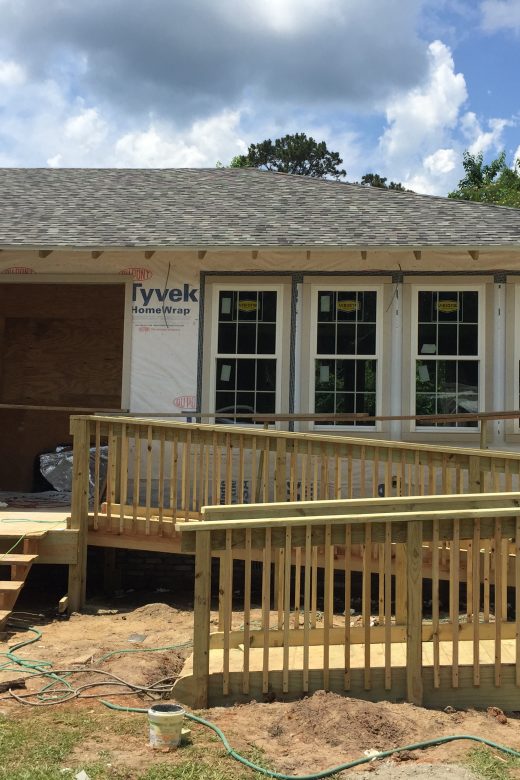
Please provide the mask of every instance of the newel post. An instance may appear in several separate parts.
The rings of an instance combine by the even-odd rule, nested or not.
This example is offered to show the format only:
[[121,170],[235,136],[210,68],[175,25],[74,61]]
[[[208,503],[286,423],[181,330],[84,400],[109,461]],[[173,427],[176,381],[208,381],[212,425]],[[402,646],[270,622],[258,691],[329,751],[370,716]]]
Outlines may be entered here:
[[86,597],[87,544],[88,538],[89,484],[90,432],[90,422],[87,418],[77,417],[71,417],[70,432],[73,437],[73,467],[71,513],[71,528],[78,531],[77,540],[77,559],[75,564],[69,565],[69,575],[68,586],[69,606],[71,611],[78,611],[84,606]]
[[210,531],[196,530],[195,559],[194,623],[193,668],[193,708],[198,709],[206,708],[208,704],[210,633],[211,581],[211,554]]
[[406,695],[407,701],[416,705],[422,705],[423,695],[422,664],[422,521],[414,520],[408,522],[407,533],[407,638],[407,658]]

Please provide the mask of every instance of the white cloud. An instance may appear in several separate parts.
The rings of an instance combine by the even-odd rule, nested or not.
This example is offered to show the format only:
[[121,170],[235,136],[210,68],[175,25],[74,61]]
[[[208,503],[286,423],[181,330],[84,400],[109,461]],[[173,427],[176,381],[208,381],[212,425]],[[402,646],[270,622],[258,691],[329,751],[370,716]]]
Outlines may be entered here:
[[483,29],[489,32],[496,32],[503,29],[509,29],[520,32],[520,0],[484,0],[481,5],[482,21],[482,25]]
[[506,127],[512,126],[514,124],[512,120],[501,118],[491,118],[487,121],[489,129],[484,130],[474,112],[468,112],[461,118],[461,128],[464,135],[469,142],[468,151],[473,155],[481,153],[485,155],[488,151],[493,150],[498,151],[504,146],[503,137],[503,133]]
[[388,125],[381,139],[381,148],[387,159],[409,157],[430,145],[442,140],[446,130],[453,128],[456,124],[461,107],[467,99],[466,83],[462,73],[455,73],[454,62],[449,48],[440,41],[435,41],[428,46],[429,62],[429,73],[424,85],[414,88],[404,95],[393,98],[386,106],[386,114]]
[[238,6],[234,1],[221,4],[222,11],[228,14],[228,18],[236,23],[250,26],[253,19],[259,21],[268,28],[278,33],[293,34],[298,31],[311,28],[315,25],[317,20],[329,19],[337,22],[341,20],[344,3],[340,0],[264,0],[260,2],[256,0],[239,0]]
[[456,174],[456,160],[462,158],[462,150],[458,151],[455,137],[461,109],[468,97],[464,75],[456,72],[451,50],[442,41],[434,41],[428,46],[429,67],[428,74],[423,84],[391,99],[385,107],[387,125],[379,142],[380,167],[386,176],[389,170],[391,178],[401,180],[407,187],[416,191],[443,195],[452,188]]
[[430,173],[437,174],[446,174],[452,172],[456,166],[458,157],[456,150],[452,148],[442,148],[429,155],[424,160],[424,166]]
[[64,137],[82,150],[87,152],[99,146],[105,139],[108,132],[108,128],[107,124],[96,108],[84,108],[77,114],[67,119],[64,128]]
[[195,167],[214,166],[218,160],[227,161],[232,157],[247,150],[247,145],[240,137],[239,127],[240,111],[225,111],[220,115],[196,122],[187,131],[179,132],[169,125],[153,123],[147,129],[128,133],[117,139],[114,146],[115,157],[114,164],[122,166],[136,167]]
[[0,60],[0,86],[5,87],[18,86],[24,83],[25,79],[25,73],[23,68],[15,62],[10,60]]

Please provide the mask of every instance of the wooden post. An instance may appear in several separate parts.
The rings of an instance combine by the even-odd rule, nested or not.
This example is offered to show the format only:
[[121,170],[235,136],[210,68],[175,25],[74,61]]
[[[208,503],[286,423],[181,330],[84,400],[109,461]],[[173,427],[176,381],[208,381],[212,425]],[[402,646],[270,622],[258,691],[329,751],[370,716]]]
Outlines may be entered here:
[[211,579],[211,553],[210,536],[211,532],[197,529],[196,536],[195,563],[194,627],[193,668],[193,707],[197,709],[206,708],[208,704],[210,631]]
[[73,438],[73,472],[71,514],[71,528],[78,530],[78,540],[77,563],[69,565],[68,597],[71,611],[78,611],[84,606],[86,595],[87,541],[88,533],[89,481],[90,421],[85,418],[71,417],[70,431]]
[[422,670],[422,521],[409,521],[407,532],[407,589],[408,593],[407,626],[407,701],[421,707],[423,695]]

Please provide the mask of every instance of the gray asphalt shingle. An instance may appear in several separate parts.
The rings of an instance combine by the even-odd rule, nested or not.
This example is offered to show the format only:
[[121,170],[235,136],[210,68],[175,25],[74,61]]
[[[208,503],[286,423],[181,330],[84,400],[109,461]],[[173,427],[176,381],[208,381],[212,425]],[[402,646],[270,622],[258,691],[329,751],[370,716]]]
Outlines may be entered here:
[[322,247],[520,246],[520,210],[408,193],[402,193],[355,185],[250,169],[26,169],[0,169],[0,247],[189,247],[285,247],[289,246]]

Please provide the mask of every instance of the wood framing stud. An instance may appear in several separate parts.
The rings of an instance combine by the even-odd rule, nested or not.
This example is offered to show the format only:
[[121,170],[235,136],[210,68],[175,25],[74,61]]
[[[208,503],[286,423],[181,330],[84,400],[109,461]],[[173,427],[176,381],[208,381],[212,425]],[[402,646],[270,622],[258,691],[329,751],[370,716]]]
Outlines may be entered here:
[[368,260],[367,259],[367,252],[366,250],[362,250],[361,253],[361,259],[364,261]]
[[259,254],[258,250],[252,250],[252,259],[255,260],[258,258],[258,254]]
[[144,256],[147,260],[151,259],[155,253],[155,251],[149,250],[147,251],[145,251]]
[[43,259],[49,256],[52,252],[52,250],[39,250],[38,253],[38,257]]
[[413,253],[416,260],[421,260],[422,255],[422,251],[420,250],[413,250]]
[[479,251],[477,250],[468,250],[468,252],[470,256],[474,261],[478,261],[479,257]]
[[311,251],[309,250],[307,250],[306,255],[307,260],[310,260],[311,255]]

